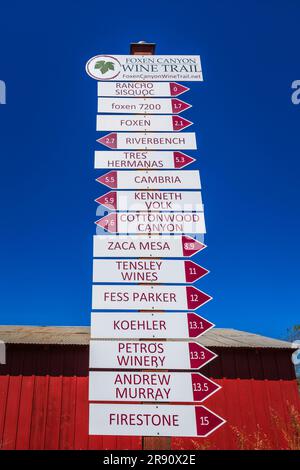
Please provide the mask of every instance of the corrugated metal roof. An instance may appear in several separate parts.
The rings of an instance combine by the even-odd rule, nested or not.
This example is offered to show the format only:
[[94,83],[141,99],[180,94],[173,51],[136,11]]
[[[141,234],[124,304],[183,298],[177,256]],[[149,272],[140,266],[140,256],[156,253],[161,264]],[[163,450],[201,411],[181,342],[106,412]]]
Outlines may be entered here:
[[[82,345],[88,345],[90,336],[90,328],[85,326],[10,326],[0,326],[0,339],[8,344],[41,344]],[[226,347],[230,348],[234,347],[247,348],[277,348],[284,349],[291,348],[291,343],[284,341],[242,331],[233,329],[214,328],[203,335],[198,341],[206,347]]]

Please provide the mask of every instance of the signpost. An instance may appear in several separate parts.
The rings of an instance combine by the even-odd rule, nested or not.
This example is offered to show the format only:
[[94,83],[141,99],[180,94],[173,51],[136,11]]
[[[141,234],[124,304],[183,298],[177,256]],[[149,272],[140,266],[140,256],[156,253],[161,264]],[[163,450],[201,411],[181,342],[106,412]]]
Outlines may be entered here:
[[117,404],[90,404],[90,435],[97,435],[160,436],[206,437],[225,423],[225,420],[214,413],[202,405],[198,406],[172,405],[159,405]]
[[94,169],[111,168],[127,170],[151,170],[168,169],[172,170],[182,168],[196,161],[195,159],[181,152],[159,152],[133,151],[129,152],[100,150],[95,150],[95,162]]
[[138,81],[145,82],[149,81],[168,82],[176,80],[183,81],[203,81],[200,56],[186,55],[141,55],[137,56],[131,55],[98,55],[91,58],[86,65],[86,72],[93,78],[99,81]]
[[143,313],[139,312],[123,312],[119,313],[115,312],[92,312],[91,317],[91,339],[109,339],[117,337],[120,339],[140,338],[141,339],[182,339],[197,338],[212,328],[215,325],[194,312],[185,313],[180,312],[169,312],[165,314],[158,312]]
[[179,99],[175,98],[167,99],[169,98],[150,98],[152,99],[144,98],[98,98],[98,113],[124,113],[141,114],[145,115],[150,114],[179,114],[193,106]]
[[193,283],[210,272],[192,261],[172,260],[146,259],[137,260],[133,259],[94,259],[93,264],[93,282],[98,283],[143,283],[160,284]]
[[171,341],[164,342],[155,340],[153,341],[110,341],[90,340],[90,368],[95,369],[168,369],[179,370],[198,369],[207,364],[217,356],[216,354],[198,343],[194,342]]
[[111,210],[122,211],[192,211],[203,212],[203,207],[201,193],[196,191],[156,191],[111,191],[97,198],[95,201],[105,207]]
[[[193,261],[184,259],[201,251],[206,246],[191,236],[206,234],[199,170],[181,170],[197,160],[181,151],[197,149],[195,132],[180,132],[193,124],[190,120],[183,118],[181,113],[193,106],[177,97],[190,89],[176,81],[203,81],[200,57],[189,55],[153,55],[154,44],[131,44],[131,51],[139,49],[136,55],[96,55],[86,63],[86,72],[98,82],[96,131],[112,131],[96,140],[109,149],[94,152],[94,168],[111,170],[95,179],[112,190],[94,200],[111,212],[95,222],[98,234],[93,237],[93,273],[90,358],[89,401],[110,403],[90,403],[89,435],[206,437],[226,421],[205,407],[191,405],[203,401],[220,389],[219,385],[195,371],[215,358],[216,354],[192,339],[200,337],[215,325],[194,312],[213,298],[191,284],[205,276],[209,271]],[[168,448],[171,441],[165,439],[162,448]],[[143,448],[147,447],[147,439],[143,439]],[[141,50],[151,54],[140,55]]]
[[129,133],[125,132],[119,133],[112,132],[96,140],[103,145],[112,149],[135,150],[191,150],[197,149],[195,133],[188,133],[190,132],[180,133],[155,132],[147,133],[135,132]]
[[89,379],[89,401],[109,401],[130,402],[134,401],[155,402],[178,402],[176,403],[202,402],[212,395],[221,388],[219,385],[197,372],[190,373],[164,372],[152,372],[112,371],[108,372],[104,371],[91,371]]
[[96,224],[100,227],[111,233],[134,234],[188,234],[202,234],[206,233],[204,214],[203,212],[145,212],[117,212],[119,213],[114,212],[96,221]]
[[174,82],[169,83],[163,82],[144,82],[135,81],[131,82],[98,82],[98,96],[101,97],[170,97],[176,97],[184,93],[189,90],[189,88],[181,84]]
[[195,159],[181,152],[166,151],[162,152],[158,151],[95,151],[94,162],[94,169],[101,169],[111,168],[116,169],[143,169],[147,170],[172,169],[181,169],[194,162]]
[[119,115],[97,115],[96,130],[99,131],[138,131],[142,132],[157,131],[180,131],[192,125],[192,122],[180,116],[172,115],[138,115],[131,114],[127,115],[123,114]]
[[132,171],[128,172],[116,171],[113,170],[97,178],[96,181],[103,184],[112,189],[173,189],[201,189],[201,187],[199,171],[187,170],[184,171],[178,170],[163,171],[157,170],[139,172],[141,171]]
[[167,310],[184,311],[197,309],[212,299],[212,297],[196,288],[192,286],[148,285],[127,285],[125,286],[121,285],[95,284],[92,288],[92,310],[144,310],[148,311],[155,310]]
[[150,258],[154,257],[165,258],[191,257],[206,247],[206,246],[193,238],[185,235],[180,236],[176,235],[171,236],[157,235],[143,235],[119,236],[111,235],[107,236],[103,235],[94,235],[93,240],[93,256],[98,257],[115,258],[124,258],[137,257]]

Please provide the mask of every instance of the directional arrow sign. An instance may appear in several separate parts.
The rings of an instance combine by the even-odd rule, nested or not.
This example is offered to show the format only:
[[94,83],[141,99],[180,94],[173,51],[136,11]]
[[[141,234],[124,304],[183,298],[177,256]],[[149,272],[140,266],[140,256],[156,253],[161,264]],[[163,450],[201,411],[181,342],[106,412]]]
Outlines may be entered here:
[[180,339],[195,338],[200,336],[212,328],[214,324],[195,313],[184,313],[180,312],[172,313],[153,312],[149,313],[123,312],[95,312],[91,314],[91,339],[109,339],[117,337],[119,339],[130,339],[134,338],[143,339]]
[[130,372],[112,371],[108,372],[104,371],[91,371],[89,375],[89,401],[110,401],[129,402],[133,401],[154,402],[182,402],[186,403],[191,402],[202,402],[221,388],[219,385],[197,372],[192,373],[162,372]]
[[92,310],[156,310],[177,310],[182,311],[191,310],[195,310],[212,299],[212,297],[196,288],[192,286],[163,286],[157,285],[153,286],[149,285],[128,285],[124,286],[120,285],[93,285],[92,292]]
[[94,235],[94,244],[93,257],[120,258],[137,257],[150,258],[154,257],[165,258],[189,257],[192,256],[206,247],[204,244],[188,236],[181,236],[174,235],[170,237],[161,235],[157,236],[142,235],[122,236],[108,235],[110,236],[98,235]]
[[193,170],[182,170],[159,171],[154,170],[150,171],[125,171],[111,171],[97,178],[96,181],[105,185],[113,189],[194,189],[201,189],[201,187],[199,171]]
[[168,83],[156,82],[143,82],[135,81],[133,82],[98,82],[98,96],[103,97],[111,96],[122,97],[174,97],[178,96],[189,90],[189,88],[181,84],[174,82]]
[[136,234],[164,234],[168,233],[181,234],[193,233],[202,234],[206,233],[204,216],[204,212],[183,212],[126,212],[124,213],[120,212],[116,213],[114,212],[99,219],[96,224],[100,227],[111,233]]
[[213,352],[196,342],[182,342],[174,341],[170,342],[148,341],[110,341],[90,340],[90,368],[99,369],[174,369],[176,370],[199,369],[218,356]]
[[192,122],[179,116],[167,115],[122,115],[97,115],[96,131],[139,131],[143,132],[154,131],[180,131],[188,127],[193,124]]
[[202,212],[203,208],[201,194],[200,192],[192,191],[120,191],[111,191],[94,200],[98,203],[111,210],[124,211],[193,211]]
[[110,133],[96,140],[105,146],[113,149],[154,150],[178,150],[191,149],[189,150],[197,149],[195,133],[169,133],[165,132],[161,133],[154,133],[156,132],[146,133],[135,132],[129,133],[124,132],[120,133]]
[[104,169],[108,168],[119,169],[149,169],[153,170],[157,169],[179,169],[184,167],[195,161],[195,159],[181,152],[172,152],[164,151],[165,152],[156,151],[95,151],[94,166],[95,169]]
[[160,436],[201,437],[206,437],[225,423],[226,421],[202,405],[198,406],[172,405],[158,405],[116,404],[90,404],[89,415],[89,435],[98,435]]
[[210,271],[191,261],[175,260],[143,259],[139,260],[129,259],[93,259],[93,282],[98,283],[148,283],[161,284],[193,283],[207,274]]
[[190,108],[191,105],[179,99],[175,98],[168,99],[166,98],[159,99],[151,98],[152,99],[144,98],[98,98],[98,113],[121,113],[144,114],[178,114]]

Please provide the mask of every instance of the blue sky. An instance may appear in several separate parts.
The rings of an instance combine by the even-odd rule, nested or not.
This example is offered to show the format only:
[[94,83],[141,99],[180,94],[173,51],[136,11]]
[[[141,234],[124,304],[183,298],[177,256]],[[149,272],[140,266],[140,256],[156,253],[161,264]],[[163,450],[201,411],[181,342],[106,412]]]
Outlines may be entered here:
[[106,190],[93,180],[102,173],[93,170],[93,152],[97,147],[95,126],[96,104],[96,82],[87,76],[84,69],[87,60],[95,54],[126,54],[132,41],[144,40],[157,42],[157,54],[201,54],[205,83],[190,83],[191,91],[181,96],[194,107],[183,114],[192,121],[198,137],[198,152],[190,152],[198,161],[188,169],[200,168],[206,215],[208,248],[194,259],[212,271],[197,286],[215,297],[198,312],[221,327],[235,328],[276,337],[284,337],[286,329],[300,320],[299,307],[299,195],[299,138],[300,106],[293,105],[290,98],[292,81],[300,78],[299,45],[299,25],[300,5],[298,1],[194,1],[110,2],[72,1],[42,3],[32,1],[1,4],[0,26],[0,78],[7,84],[7,104],[0,107],[1,203],[1,269],[0,324],[85,325],[90,323],[93,222],[96,218],[96,206],[93,200]]

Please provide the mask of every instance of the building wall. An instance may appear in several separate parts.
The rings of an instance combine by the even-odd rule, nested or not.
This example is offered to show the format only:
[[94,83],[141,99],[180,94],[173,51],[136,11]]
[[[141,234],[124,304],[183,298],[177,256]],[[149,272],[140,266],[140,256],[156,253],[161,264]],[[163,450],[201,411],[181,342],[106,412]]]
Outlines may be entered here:
[[[0,366],[0,449],[142,449],[143,439],[134,437],[88,437],[88,346],[76,346],[8,345],[6,366]],[[216,351],[220,356],[201,371],[221,384],[223,388],[203,404],[225,418],[229,422],[206,439],[175,438],[171,440],[171,448],[176,449],[207,448],[211,449],[270,448],[290,448],[295,440],[296,427],[291,424],[293,416],[300,412],[300,401],[293,366],[290,359],[291,354],[288,350],[221,348]],[[157,438],[147,438],[144,442],[148,448],[167,447],[169,440],[157,442]]]

